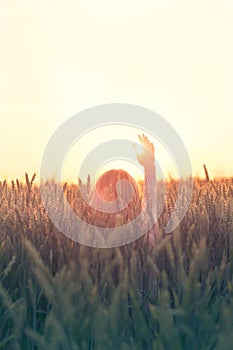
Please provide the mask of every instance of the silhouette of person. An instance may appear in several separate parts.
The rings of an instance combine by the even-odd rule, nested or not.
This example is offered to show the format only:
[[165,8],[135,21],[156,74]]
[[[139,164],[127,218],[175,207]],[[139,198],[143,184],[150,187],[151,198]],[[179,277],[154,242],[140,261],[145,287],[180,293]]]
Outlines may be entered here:
[[90,196],[89,201],[90,207],[95,209],[89,212],[89,222],[101,227],[118,227],[130,222],[140,214],[141,209],[145,209],[147,204],[149,203],[150,213],[153,217],[154,225],[144,237],[153,243],[158,229],[156,199],[156,171],[154,155],[154,144],[143,134],[138,136],[142,147],[142,152],[137,152],[137,160],[143,167],[145,176],[144,180],[142,198],[140,195],[138,185],[131,175],[122,169],[116,169],[110,170],[101,175],[96,182],[95,187]]

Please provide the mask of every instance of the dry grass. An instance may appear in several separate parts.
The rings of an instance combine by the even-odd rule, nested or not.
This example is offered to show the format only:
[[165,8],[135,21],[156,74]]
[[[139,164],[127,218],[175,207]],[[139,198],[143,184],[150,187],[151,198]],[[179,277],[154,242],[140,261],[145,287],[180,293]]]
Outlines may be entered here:
[[[35,175],[30,179],[26,174],[26,184],[17,181],[9,184],[5,181],[0,184],[0,349],[173,349],[233,349],[232,327],[233,315],[233,179],[224,179],[216,181],[194,179],[193,198],[188,211],[178,228],[169,235],[165,235],[163,230],[174,206],[178,184],[172,179],[167,185],[165,206],[159,221],[161,229],[153,248],[143,238],[124,247],[108,249],[95,249],[82,246],[63,236],[53,225],[47,216],[41,202],[39,188],[33,184]],[[64,191],[71,204],[80,201],[78,185],[65,185]]]

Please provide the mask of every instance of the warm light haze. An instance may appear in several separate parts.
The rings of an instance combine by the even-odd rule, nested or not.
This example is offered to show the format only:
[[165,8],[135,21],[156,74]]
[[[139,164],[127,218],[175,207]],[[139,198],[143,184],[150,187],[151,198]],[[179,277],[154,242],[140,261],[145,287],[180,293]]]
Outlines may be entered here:
[[[179,134],[185,145],[192,163],[193,176],[204,176],[203,163],[207,165],[211,178],[233,175],[232,155],[233,107],[232,101],[233,85],[233,2],[228,0],[184,1],[165,0],[91,1],[15,1],[1,1],[0,8],[1,53],[0,58],[0,125],[0,157],[1,161],[0,180],[5,179],[23,178],[25,172],[39,174],[41,159],[48,140],[59,126],[66,120],[80,111],[101,104],[116,102],[135,104],[151,109],[167,120]],[[136,142],[137,136],[141,131],[135,128],[107,126],[101,130],[95,130],[89,135],[84,136],[71,150],[64,162],[62,173],[63,180],[76,181],[82,158],[99,142],[121,137]],[[171,176],[177,177],[176,166],[166,149],[154,136],[148,135],[154,141],[156,158],[165,177]],[[99,170],[99,174],[112,167],[125,169],[139,180],[143,175],[142,170],[138,167],[135,155],[135,163],[130,164],[123,160],[116,161],[111,164],[106,164]],[[136,153],[132,145],[132,157]]]

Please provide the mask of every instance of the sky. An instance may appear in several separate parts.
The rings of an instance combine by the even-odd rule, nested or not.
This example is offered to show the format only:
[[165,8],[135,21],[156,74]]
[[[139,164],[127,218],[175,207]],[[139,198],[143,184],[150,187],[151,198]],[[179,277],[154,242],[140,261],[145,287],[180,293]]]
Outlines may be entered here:
[[[192,163],[193,175],[204,176],[203,163],[207,165],[211,178],[233,175],[232,153],[233,109],[232,97],[233,89],[233,0],[117,0],[49,1],[0,0],[0,44],[1,48],[0,63],[0,160],[0,179],[8,178],[23,178],[25,171],[31,175],[36,171],[39,175],[42,156],[49,139],[59,126],[75,114],[87,108],[106,103],[127,103],[139,105],[151,109],[167,120],[180,136],[184,143]],[[64,165],[64,177],[74,180],[76,171],[75,158],[78,162],[74,147],[73,158],[68,155]],[[162,152],[161,166],[164,173],[175,175],[175,166]],[[87,143],[90,148],[96,147],[96,138],[90,137]],[[114,138],[115,133],[105,131],[106,138]],[[132,138],[137,138],[137,130],[132,130]],[[126,166],[119,162],[116,166]],[[160,146],[156,144],[158,152]]]

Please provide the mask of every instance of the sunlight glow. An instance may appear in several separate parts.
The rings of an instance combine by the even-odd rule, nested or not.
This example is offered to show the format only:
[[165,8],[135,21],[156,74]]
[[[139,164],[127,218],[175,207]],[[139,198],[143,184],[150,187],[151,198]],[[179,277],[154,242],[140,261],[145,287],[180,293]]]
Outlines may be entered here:
[[[117,169],[123,169],[127,171],[136,179],[142,180],[144,177],[144,172],[137,160],[136,155],[135,146],[139,151],[141,146],[139,145],[138,134],[144,132],[155,146],[155,159],[159,166],[157,173],[158,179],[163,177],[167,178],[171,173],[173,177],[178,177],[176,168],[170,155],[164,146],[155,137],[150,134],[145,132],[145,130],[141,130],[131,126],[126,126],[111,125],[107,126],[104,126],[88,132],[84,135],[71,147],[63,164],[62,171],[62,180],[65,181],[77,182],[77,177],[80,172],[81,166],[89,152],[98,144],[109,141],[113,139],[126,140],[132,141],[129,145],[130,160],[120,159],[106,159],[107,163],[99,164],[97,174],[93,173],[93,169],[89,168],[84,170],[84,176],[83,180],[85,181],[89,173],[92,180],[96,178],[105,171],[111,169],[111,167]],[[159,172],[161,167],[163,173]]]
[[[171,124],[183,140],[192,162],[194,175],[204,176],[202,163],[206,163],[212,178],[216,176],[229,176],[233,174],[232,152],[233,106],[232,102],[233,80],[233,46],[231,45],[233,33],[233,2],[225,0],[188,1],[182,0],[147,0],[111,1],[103,0],[71,1],[68,6],[65,2],[49,1],[9,0],[2,2],[0,14],[1,48],[0,71],[0,92],[1,96],[0,115],[1,124],[0,133],[0,157],[1,161],[0,178],[24,178],[24,173],[39,173],[41,159],[48,140],[56,129],[66,120],[80,111],[97,105],[115,102],[137,104],[155,111]],[[159,144],[155,142],[157,158],[165,177],[169,171],[172,176],[176,176],[176,170],[165,154]],[[80,152],[71,151],[74,156],[71,165],[68,155],[64,168],[64,175],[76,181]],[[79,140],[87,152],[100,140],[94,135],[88,142]],[[135,142],[137,135],[126,134]],[[115,131],[108,137],[115,138]]]

